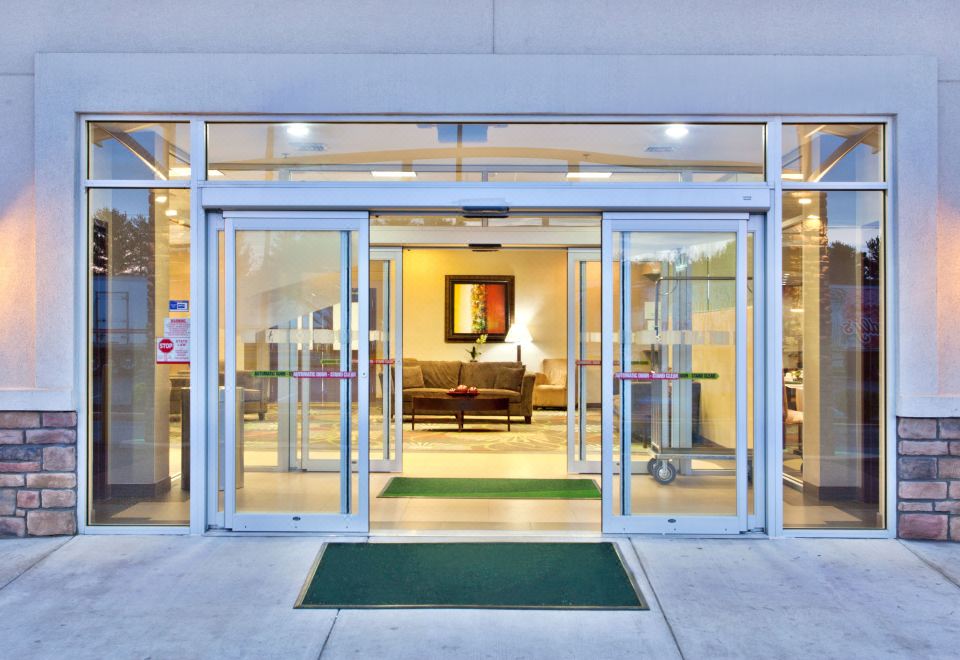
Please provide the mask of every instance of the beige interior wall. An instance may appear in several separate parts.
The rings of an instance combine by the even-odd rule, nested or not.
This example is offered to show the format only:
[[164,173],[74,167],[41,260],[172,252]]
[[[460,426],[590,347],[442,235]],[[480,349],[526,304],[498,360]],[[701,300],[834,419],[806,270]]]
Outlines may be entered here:
[[[526,324],[534,341],[522,347],[522,360],[528,371],[540,371],[543,358],[563,358],[566,354],[566,298],[567,256],[565,250],[532,250],[506,249],[495,252],[411,248],[403,251],[403,351],[406,358],[468,361],[468,343],[445,343],[444,338],[444,291],[446,275],[513,275],[515,279],[515,319]],[[481,347],[481,361],[502,361],[515,359],[515,344],[491,343]]]

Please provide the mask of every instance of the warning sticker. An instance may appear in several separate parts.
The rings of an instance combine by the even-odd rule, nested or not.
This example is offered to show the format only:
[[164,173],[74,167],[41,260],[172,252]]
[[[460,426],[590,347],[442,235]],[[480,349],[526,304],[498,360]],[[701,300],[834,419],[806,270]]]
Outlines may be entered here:
[[156,364],[190,364],[190,318],[164,318],[164,336],[156,339]]

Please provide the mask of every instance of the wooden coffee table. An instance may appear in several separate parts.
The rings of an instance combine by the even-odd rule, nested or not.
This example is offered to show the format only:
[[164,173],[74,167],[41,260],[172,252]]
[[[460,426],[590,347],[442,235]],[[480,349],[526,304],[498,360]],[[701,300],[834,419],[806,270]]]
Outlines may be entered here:
[[415,425],[417,413],[426,414],[442,412],[449,412],[454,414],[458,423],[458,431],[463,432],[465,413],[476,412],[501,411],[506,417],[507,431],[511,429],[511,422],[509,408],[510,399],[506,397],[455,396],[449,395],[442,397],[413,397],[412,401],[411,424],[411,430],[415,430]]

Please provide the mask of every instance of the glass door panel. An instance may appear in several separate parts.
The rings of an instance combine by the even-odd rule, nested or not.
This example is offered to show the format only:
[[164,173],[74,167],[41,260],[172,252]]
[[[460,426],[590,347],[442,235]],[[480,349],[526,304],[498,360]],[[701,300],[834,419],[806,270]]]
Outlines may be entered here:
[[619,273],[610,302],[617,324],[610,341],[612,388],[611,450],[616,444],[610,471],[619,473],[612,490],[610,511],[627,530],[734,533],[746,529],[747,481],[747,354],[746,221],[661,221],[617,221],[604,236],[609,241],[610,271]]
[[227,455],[237,459],[226,464],[226,525],[235,529],[298,529],[333,530],[366,527],[367,365],[368,346],[358,340],[366,334],[367,308],[365,226],[347,221],[279,217],[226,217],[227,298],[225,368]]
[[568,452],[568,471],[572,473],[599,473],[601,464],[601,272],[600,250],[569,250],[568,255],[568,362],[567,373],[572,375],[567,384]]
[[402,387],[397,387],[397,366],[401,361],[402,296],[402,250],[398,248],[371,249],[370,274],[370,450],[371,471],[402,471],[402,416],[396,412],[402,410]]

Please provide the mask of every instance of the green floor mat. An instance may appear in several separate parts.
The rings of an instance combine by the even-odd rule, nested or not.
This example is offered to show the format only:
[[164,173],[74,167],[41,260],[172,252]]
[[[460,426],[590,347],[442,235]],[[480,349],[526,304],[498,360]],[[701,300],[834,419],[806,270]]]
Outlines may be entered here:
[[296,608],[450,608],[617,609],[648,609],[623,563],[615,545],[611,543],[541,543],[492,542],[488,543],[331,543],[324,546],[296,604]]
[[574,479],[473,478],[429,478],[393,477],[378,496],[384,498],[419,497],[432,498],[477,499],[600,499],[601,494],[594,480],[588,478]]

